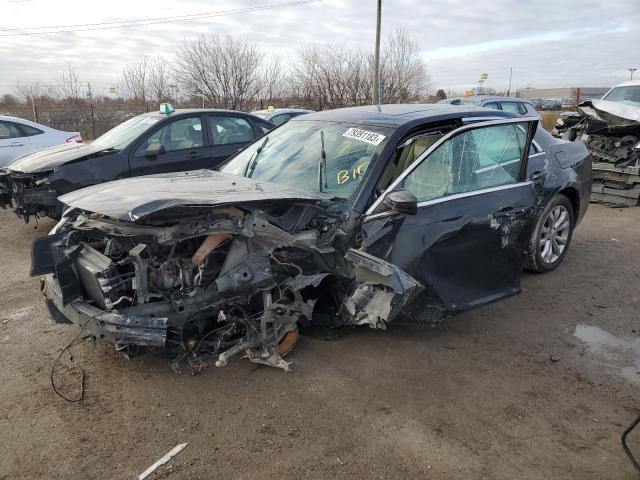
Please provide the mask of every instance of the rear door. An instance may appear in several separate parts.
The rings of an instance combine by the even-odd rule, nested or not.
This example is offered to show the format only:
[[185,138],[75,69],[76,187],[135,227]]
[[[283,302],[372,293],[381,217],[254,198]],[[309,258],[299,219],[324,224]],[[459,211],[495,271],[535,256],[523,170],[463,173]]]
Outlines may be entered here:
[[[524,257],[536,216],[538,196],[531,182],[525,178],[529,146],[538,121],[509,119],[465,126],[447,134],[430,148],[404,172],[371,207],[364,219],[362,229],[364,251],[395,265],[424,285],[426,291],[420,296],[429,306],[451,314],[518,293]],[[393,190],[407,189],[417,197],[418,209],[415,215],[397,214],[384,207],[384,196]]]
[[[193,170],[211,167],[211,150],[207,143],[207,139],[202,116],[198,114],[193,116],[179,117],[161,125],[147,134],[135,147],[130,156],[130,170],[132,176],[139,176],[149,174]],[[163,152],[157,155],[146,155],[145,152],[149,147],[160,144],[163,148]]]
[[226,114],[220,113],[205,114],[206,119],[207,129],[212,146],[210,168],[215,168],[235,153],[254,141],[257,136],[253,126],[249,119],[241,115]]
[[0,167],[4,167],[11,163],[16,159],[24,155],[28,152],[29,144],[29,137],[23,134],[17,123],[0,120]]

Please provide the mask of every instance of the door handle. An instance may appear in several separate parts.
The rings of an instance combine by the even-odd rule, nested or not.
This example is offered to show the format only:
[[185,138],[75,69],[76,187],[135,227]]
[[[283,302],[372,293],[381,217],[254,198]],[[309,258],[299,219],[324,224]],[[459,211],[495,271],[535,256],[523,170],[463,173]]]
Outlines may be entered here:
[[197,158],[201,156],[201,153],[197,151],[193,151],[189,152],[189,157],[192,158]]
[[14,147],[20,147],[26,145],[23,143],[15,142],[10,144],[9,145],[9,146]]

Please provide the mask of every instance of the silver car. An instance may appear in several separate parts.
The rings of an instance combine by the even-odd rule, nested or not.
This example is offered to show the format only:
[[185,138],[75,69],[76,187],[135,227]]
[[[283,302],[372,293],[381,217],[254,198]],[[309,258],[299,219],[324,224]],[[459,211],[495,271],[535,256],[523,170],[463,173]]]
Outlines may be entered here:
[[540,114],[534,107],[532,103],[528,100],[520,98],[499,96],[482,95],[472,96],[448,98],[437,102],[455,105],[465,105],[491,108],[519,114],[524,116],[540,118]]
[[8,165],[18,158],[31,153],[53,146],[68,143],[82,143],[83,141],[79,132],[69,132],[57,130],[34,122],[14,117],[0,115],[0,167],[4,167]]
[[252,112],[254,114],[278,126],[282,125],[292,118],[309,113],[313,113],[313,110],[293,108],[270,108]]

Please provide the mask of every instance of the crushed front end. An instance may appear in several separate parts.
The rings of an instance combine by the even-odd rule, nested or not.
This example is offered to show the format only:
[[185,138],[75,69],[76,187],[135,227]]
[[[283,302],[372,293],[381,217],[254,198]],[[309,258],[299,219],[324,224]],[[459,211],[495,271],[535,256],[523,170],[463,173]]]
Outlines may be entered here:
[[390,264],[349,248],[348,215],[340,205],[293,204],[255,207],[186,208],[169,213],[160,212],[140,222],[126,222],[73,210],[67,213],[51,235],[37,240],[33,248],[31,275],[44,275],[43,290],[51,314],[57,321],[69,321],[82,326],[94,337],[114,344],[117,349],[133,355],[149,347],[164,347],[175,353],[193,356],[206,353],[217,355],[216,366],[224,366],[232,355],[243,353],[252,361],[289,370],[289,363],[282,358],[296,345],[299,327],[321,318],[333,326],[368,323],[371,327],[383,328],[421,288],[417,282]]
[[30,218],[48,217],[57,219],[61,217],[63,205],[57,200],[58,194],[48,183],[48,172],[27,173],[5,170],[0,173],[0,207],[5,208],[12,208],[18,217],[29,223]]
[[605,101],[589,101],[578,106],[579,120],[568,127],[562,134],[562,138],[582,141],[587,147],[593,160],[593,172],[592,201],[601,202],[615,205],[634,206],[640,204],[640,123],[638,113],[634,114],[634,109]]

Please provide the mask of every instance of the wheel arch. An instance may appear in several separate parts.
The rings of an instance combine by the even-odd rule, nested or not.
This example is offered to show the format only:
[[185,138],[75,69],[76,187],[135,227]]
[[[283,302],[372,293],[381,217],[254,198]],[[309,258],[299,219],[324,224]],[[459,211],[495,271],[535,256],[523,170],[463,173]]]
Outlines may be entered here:
[[573,187],[569,186],[562,189],[557,193],[563,195],[568,198],[572,206],[573,210],[574,218],[576,222],[579,217],[580,211],[580,195],[577,189]]

